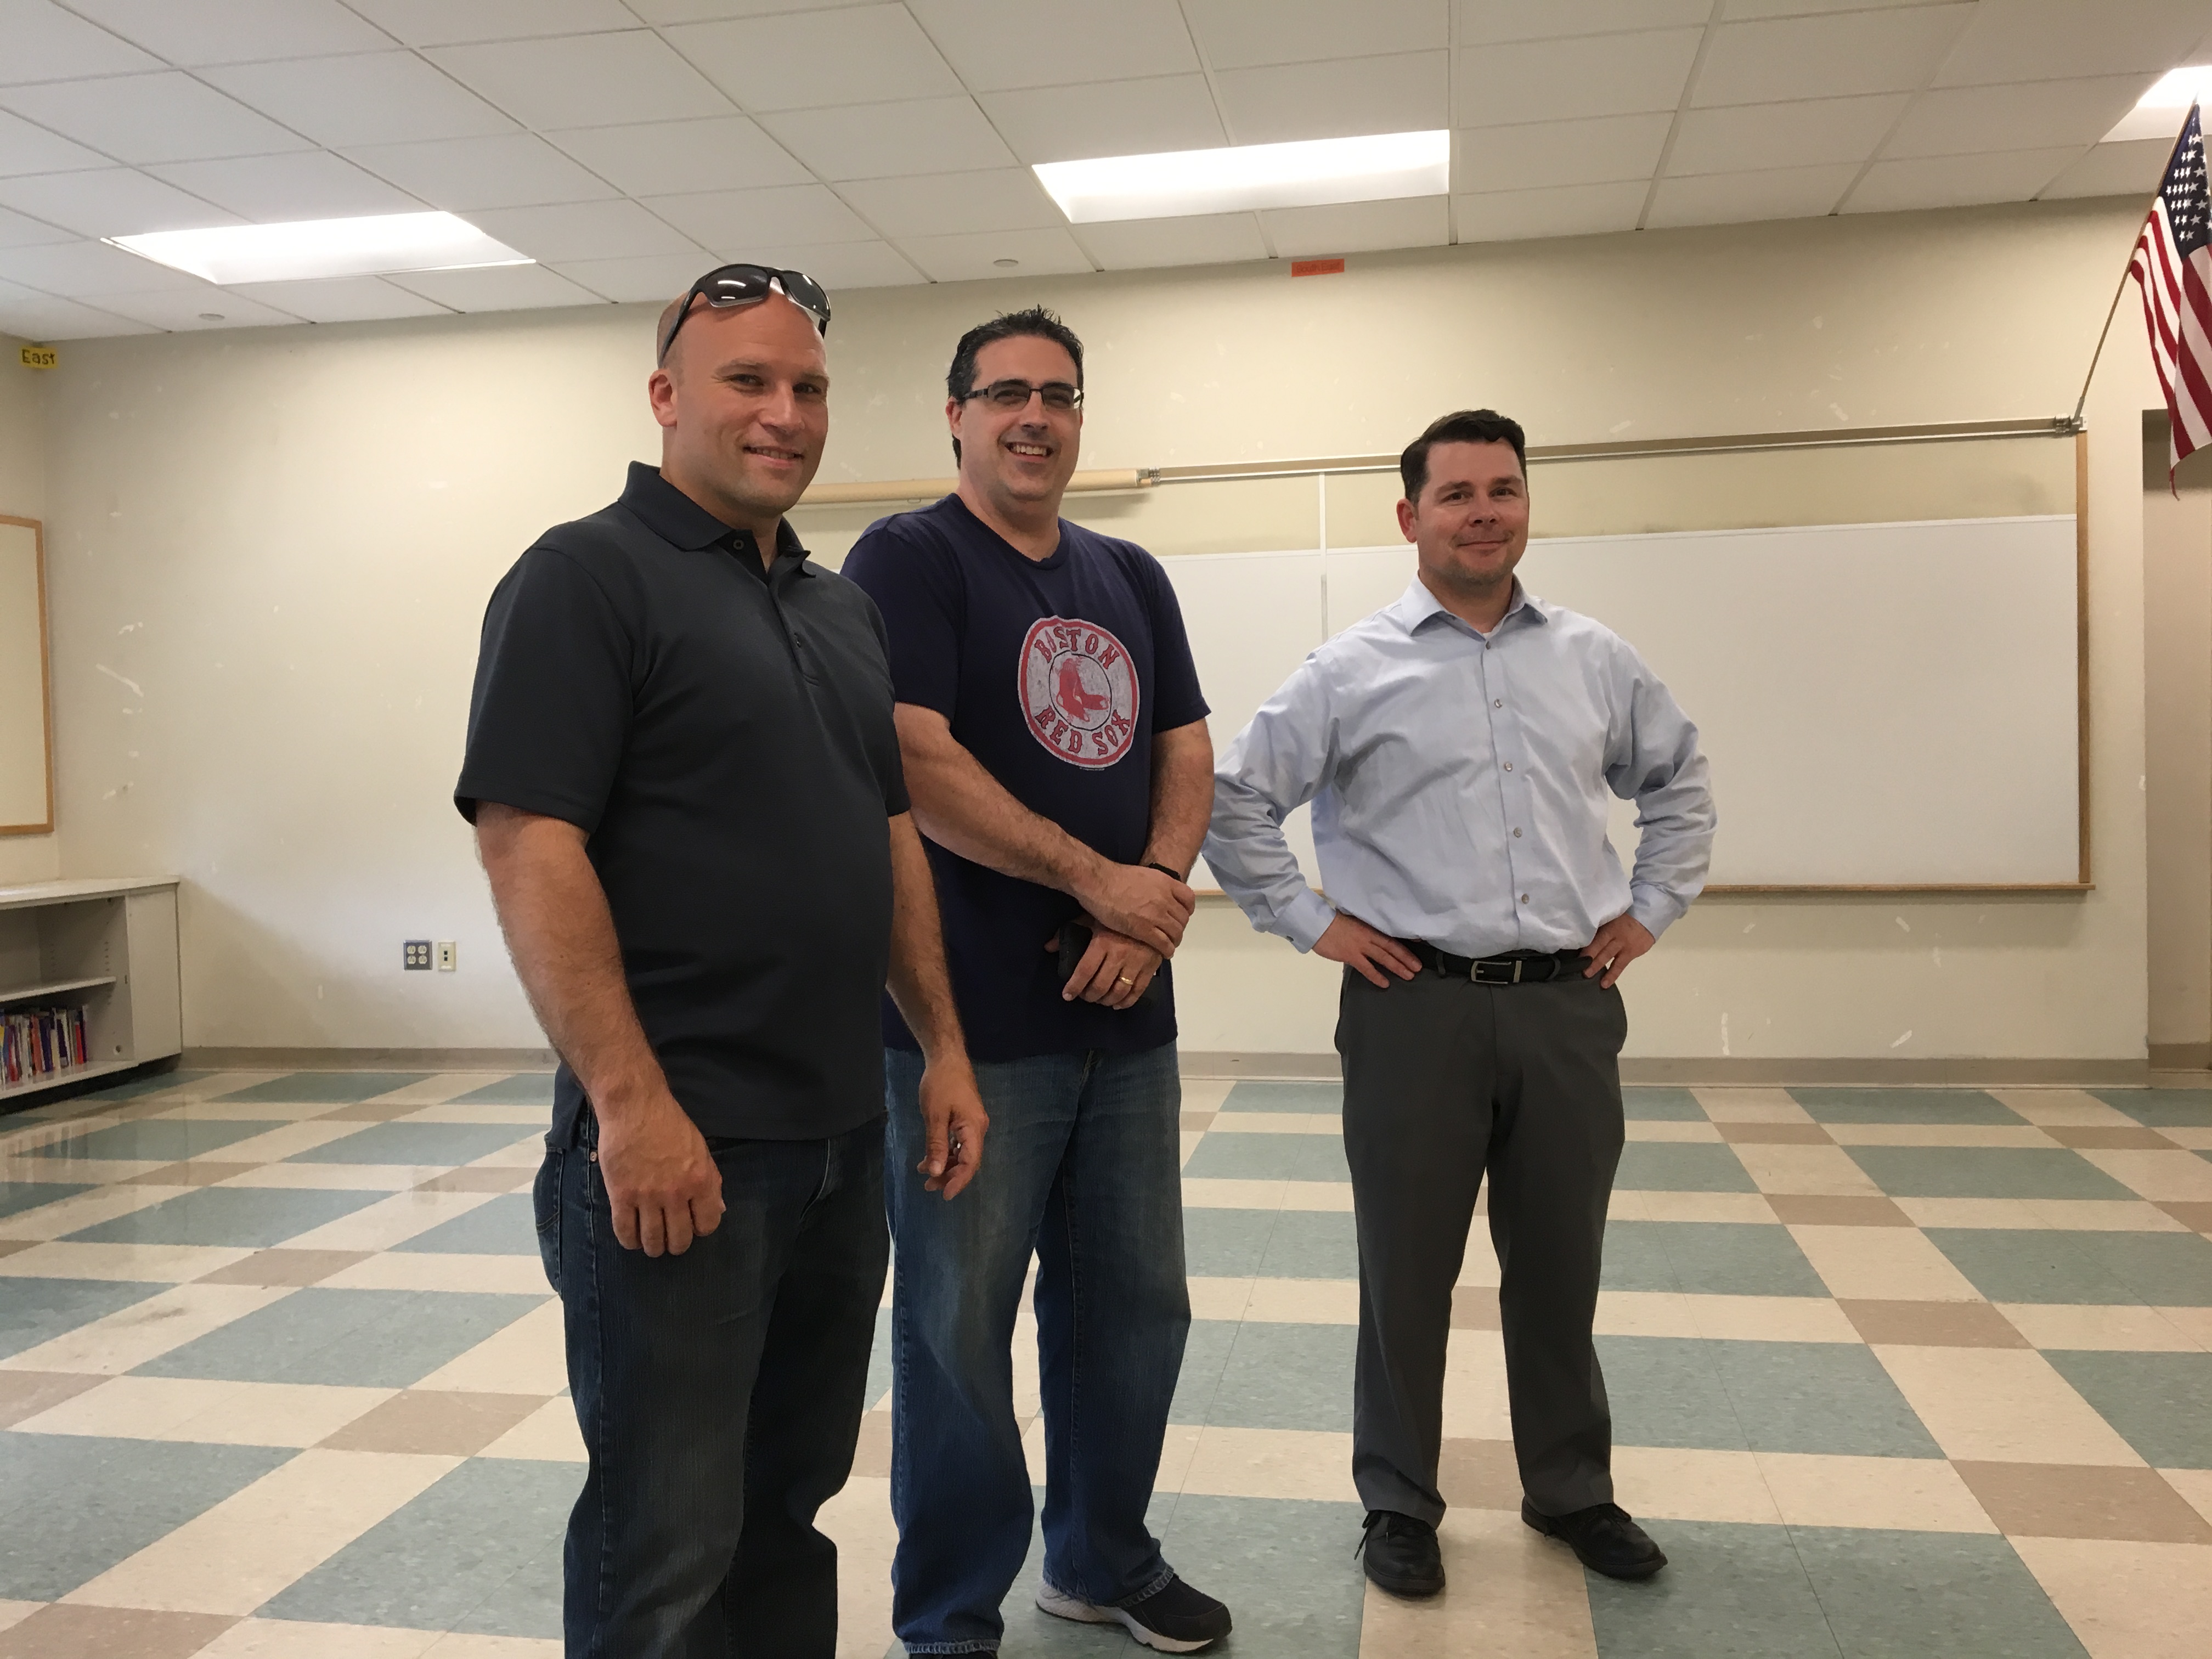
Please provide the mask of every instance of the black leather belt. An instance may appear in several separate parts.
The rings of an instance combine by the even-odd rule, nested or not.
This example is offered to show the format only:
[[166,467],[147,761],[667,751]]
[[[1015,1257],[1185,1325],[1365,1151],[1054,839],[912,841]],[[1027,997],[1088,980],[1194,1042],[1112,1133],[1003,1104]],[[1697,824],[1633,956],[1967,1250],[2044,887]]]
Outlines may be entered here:
[[1528,951],[1509,953],[1477,959],[1444,952],[1425,941],[1406,941],[1425,967],[1448,978],[1464,978],[1481,985],[1501,986],[1545,982],[1586,972],[1590,959],[1577,950],[1552,953]]

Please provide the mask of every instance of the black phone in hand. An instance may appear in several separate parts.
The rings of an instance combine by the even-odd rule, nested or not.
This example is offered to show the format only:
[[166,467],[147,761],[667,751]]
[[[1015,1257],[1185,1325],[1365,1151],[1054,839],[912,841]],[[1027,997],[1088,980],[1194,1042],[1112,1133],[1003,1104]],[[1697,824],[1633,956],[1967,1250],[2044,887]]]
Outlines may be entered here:
[[[1092,929],[1079,921],[1069,921],[1060,929],[1057,957],[1057,970],[1064,988],[1074,974],[1092,940]],[[1150,1007],[1158,1003],[1161,994],[1161,973],[1157,970],[1133,1004],[1133,1007]]]

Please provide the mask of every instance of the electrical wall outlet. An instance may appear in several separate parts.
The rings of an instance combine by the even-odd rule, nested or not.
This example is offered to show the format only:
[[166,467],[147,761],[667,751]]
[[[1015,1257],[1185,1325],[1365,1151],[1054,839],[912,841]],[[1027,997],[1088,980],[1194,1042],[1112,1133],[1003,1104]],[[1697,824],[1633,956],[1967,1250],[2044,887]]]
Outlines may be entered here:
[[429,970],[432,966],[432,942],[426,940],[408,940],[404,942],[404,968],[408,971]]
[[440,971],[452,972],[456,970],[458,966],[457,941],[436,941],[434,949],[436,969]]

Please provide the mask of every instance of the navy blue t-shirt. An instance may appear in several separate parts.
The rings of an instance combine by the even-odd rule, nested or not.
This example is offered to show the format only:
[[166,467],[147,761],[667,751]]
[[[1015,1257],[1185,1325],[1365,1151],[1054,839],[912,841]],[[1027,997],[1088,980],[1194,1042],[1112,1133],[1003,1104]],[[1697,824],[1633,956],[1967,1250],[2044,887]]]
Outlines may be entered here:
[[[842,573],[874,599],[884,620],[896,700],[944,714],[953,735],[1018,801],[1115,862],[1140,862],[1150,836],[1152,735],[1204,720],[1206,714],[1176,596],[1159,562],[1138,546],[1060,520],[1059,547],[1042,562],[1027,558],[951,495],[927,508],[891,516],[872,526],[850,551]],[[1055,958],[1044,942],[1081,907],[1064,893],[999,873],[929,842],[955,994],[972,1056],[983,1060],[1082,1051],[1138,1052],[1174,1040],[1176,1028],[1167,969],[1157,1001],[1123,1012],[1063,997]],[[884,1041],[910,1051],[919,1045],[886,998]]]

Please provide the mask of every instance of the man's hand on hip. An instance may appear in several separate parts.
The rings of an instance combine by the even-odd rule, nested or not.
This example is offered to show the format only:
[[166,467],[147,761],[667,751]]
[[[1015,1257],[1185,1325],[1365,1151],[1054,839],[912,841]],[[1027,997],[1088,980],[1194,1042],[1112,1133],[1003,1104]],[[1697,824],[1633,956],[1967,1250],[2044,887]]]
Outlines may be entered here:
[[1656,943],[1656,936],[1626,912],[1599,928],[1591,944],[1581,952],[1590,960],[1584,972],[1585,978],[1602,973],[1601,987],[1611,988],[1631,963],[1652,949]]
[[[1161,953],[1129,937],[1104,927],[1097,918],[1087,914],[1082,919],[1093,935],[1088,947],[1062,989],[1063,1000],[1080,999],[1120,1011],[1133,1007],[1155,976],[1164,959]],[[1057,930],[1045,943],[1047,951],[1058,951],[1060,936]]]
[[1316,955],[1352,967],[1376,987],[1387,989],[1390,982],[1385,972],[1410,981],[1421,969],[1421,963],[1403,944],[1346,912],[1340,912],[1312,948]]
[[925,1157],[916,1170],[925,1176],[924,1190],[953,1200],[970,1182],[978,1170],[988,1120],[970,1064],[963,1060],[926,1062],[918,1092],[926,1138]]
[[665,1088],[624,1111],[599,1114],[598,1165],[607,1192],[616,1238],[624,1249],[642,1249],[648,1256],[684,1254],[696,1237],[714,1232],[725,1212],[720,1174],[698,1128]]
[[1159,871],[1145,866],[1105,863],[1099,877],[1074,893],[1085,909],[1108,929],[1127,936],[1165,957],[1173,956],[1195,906],[1195,894],[1187,884]]

